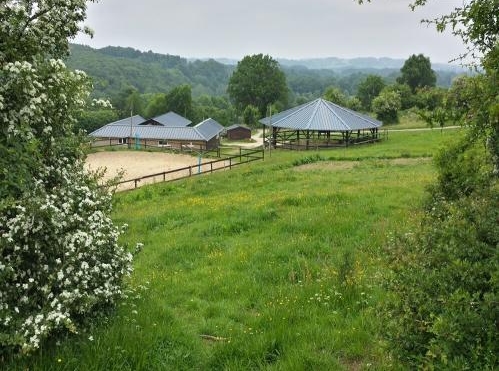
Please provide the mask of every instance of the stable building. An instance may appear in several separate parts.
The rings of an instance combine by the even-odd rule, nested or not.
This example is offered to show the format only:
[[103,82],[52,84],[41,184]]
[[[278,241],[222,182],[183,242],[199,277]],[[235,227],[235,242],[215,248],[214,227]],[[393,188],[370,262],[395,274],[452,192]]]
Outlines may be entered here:
[[242,125],[236,124],[226,128],[226,135],[227,139],[234,140],[246,140],[251,139],[251,130],[249,127]]
[[[375,142],[381,139],[379,131],[383,123],[368,116],[343,107],[320,98],[313,101],[262,119],[258,121],[264,125],[264,136],[266,145],[272,145],[273,147],[295,149],[316,149],[334,147],[346,147],[350,145]],[[266,127],[268,131],[265,133]]]
[[92,147],[106,146],[125,145],[132,146],[137,149],[154,147],[159,148],[183,151],[203,151],[217,149],[220,144],[220,135],[224,127],[216,121],[210,118],[201,122],[194,126],[191,126],[191,121],[173,112],[168,113],[151,119],[145,119],[138,115],[125,119],[110,123],[100,128],[89,134],[92,139]]

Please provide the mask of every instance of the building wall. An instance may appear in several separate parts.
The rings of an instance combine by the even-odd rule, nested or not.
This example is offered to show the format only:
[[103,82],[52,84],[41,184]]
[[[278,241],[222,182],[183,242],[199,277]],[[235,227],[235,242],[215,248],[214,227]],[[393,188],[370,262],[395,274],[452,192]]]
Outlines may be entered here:
[[[143,138],[139,139],[138,144],[142,148],[153,147],[165,149],[169,149],[188,152],[191,151],[199,151],[215,149],[219,147],[219,141],[216,137],[208,142],[202,141],[193,141],[171,140],[145,139]],[[123,145],[124,146],[128,146],[129,138],[97,138],[92,143],[92,147],[113,146]],[[131,147],[136,147],[136,142],[135,138],[131,138],[130,143]]]
[[239,127],[238,127],[228,130],[227,131],[227,138],[233,140],[250,139],[251,137],[251,131],[249,128]]

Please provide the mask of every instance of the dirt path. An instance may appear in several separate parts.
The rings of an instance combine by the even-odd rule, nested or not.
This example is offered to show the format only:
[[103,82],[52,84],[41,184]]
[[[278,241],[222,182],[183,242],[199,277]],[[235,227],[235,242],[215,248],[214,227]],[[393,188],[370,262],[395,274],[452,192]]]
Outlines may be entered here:
[[230,141],[230,146],[234,146],[249,149],[257,148],[258,147],[263,146],[263,131],[264,130],[260,129],[253,133],[251,139],[255,141],[253,142],[240,142]]

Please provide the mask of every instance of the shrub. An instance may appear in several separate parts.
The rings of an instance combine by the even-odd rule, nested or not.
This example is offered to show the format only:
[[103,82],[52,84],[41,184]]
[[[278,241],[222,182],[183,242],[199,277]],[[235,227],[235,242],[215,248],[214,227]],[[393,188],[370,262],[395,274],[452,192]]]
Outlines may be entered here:
[[491,166],[485,153],[473,146],[465,146],[461,143],[438,156],[439,181],[432,189],[420,229],[414,234],[399,237],[388,250],[394,275],[385,283],[394,296],[385,308],[385,317],[389,323],[384,332],[395,354],[412,368],[437,369],[462,369],[485,370],[499,368],[499,312],[497,308],[499,287],[499,188],[496,180],[490,178]]
[[4,205],[0,215],[0,277],[2,284],[0,288],[0,343],[5,350],[21,347],[25,352],[38,347],[43,339],[56,330],[64,328],[75,332],[80,319],[98,306],[113,302],[121,296],[121,279],[131,271],[131,255],[116,243],[120,232],[107,215],[111,208],[111,194],[97,188],[93,177],[83,175],[83,162],[71,163],[62,158],[55,166],[42,168],[33,189],[9,205]]
[[21,349],[27,352],[40,346],[42,340],[57,331],[64,329],[76,331],[78,324],[100,306],[113,302],[120,296],[123,277],[130,272],[131,255],[117,244],[119,230],[110,220],[111,195],[97,185],[97,174],[89,175],[83,167],[82,141],[73,131],[74,125],[88,98],[91,85],[86,75],[80,71],[70,71],[61,60],[69,54],[68,40],[76,35],[86,14],[86,0],[51,0],[47,1],[6,1],[0,7],[0,136],[0,353]]

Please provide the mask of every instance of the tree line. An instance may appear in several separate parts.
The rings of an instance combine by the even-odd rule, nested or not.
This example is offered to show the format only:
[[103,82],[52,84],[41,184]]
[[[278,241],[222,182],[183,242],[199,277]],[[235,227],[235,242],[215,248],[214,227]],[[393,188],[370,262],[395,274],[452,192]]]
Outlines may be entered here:
[[[176,56],[159,54],[151,52],[141,52],[131,48],[108,47],[97,50],[86,46],[71,45],[71,54],[67,61],[69,67],[86,71],[92,78],[94,88],[91,97],[108,99],[112,104],[114,110],[102,110],[92,107],[82,114],[77,127],[89,132],[108,122],[129,116],[131,112],[150,118],[171,109],[196,122],[211,116],[225,126],[241,122],[251,125],[256,121],[252,119],[252,106],[244,113],[245,108],[238,109],[228,93],[229,82],[237,66],[223,64],[214,60],[192,61]],[[391,85],[400,77],[401,71],[396,69],[370,69],[354,70],[348,69],[336,70],[324,69],[320,70],[297,66],[285,67],[278,65],[285,76],[286,88],[286,99],[278,102],[274,108],[280,110],[292,107],[325,95],[325,92],[334,87],[346,98],[357,97],[372,80],[374,76],[385,85]],[[436,86],[449,87],[451,81],[458,73],[451,71],[436,71]],[[176,107],[174,102],[183,96],[187,100]],[[352,99],[350,108],[359,109],[356,101]],[[364,104],[361,108],[365,111],[369,111],[371,107]],[[403,109],[407,108],[407,102],[403,102]]]

